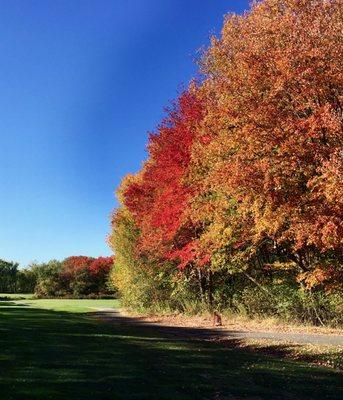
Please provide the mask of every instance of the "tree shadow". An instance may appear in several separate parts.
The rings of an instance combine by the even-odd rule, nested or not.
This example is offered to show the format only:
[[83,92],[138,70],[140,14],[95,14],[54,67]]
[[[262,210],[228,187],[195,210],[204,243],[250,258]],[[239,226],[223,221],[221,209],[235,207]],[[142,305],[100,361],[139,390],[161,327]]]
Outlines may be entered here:
[[18,296],[13,295],[9,296],[5,295],[1,295],[0,297],[0,301],[11,301],[22,300],[26,300],[27,298],[23,296],[18,295]]
[[27,305],[25,304],[20,304],[20,306],[13,301],[13,299],[4,298],[0,298],[0,307],[27,307]]
[[320,353],[312,352],[307,352],[303,350],[303,345],[295,343],[267,343],[263,345],[259,342],[255,343],[247,343],[242,339],[224,339],[220,340],[220,344],[225,347],[242,348],[246,351],[249,351],[255,354],[261,354],[279,358],[296,360],[317,365],[322,365],[334,368],[338,371],[343,371],[343,354],[342,350],[334,350],[330,352],[326,352],[320,351]]
[[207,340],[197,340],[197,332],[189,328],[168,329],[122,319],[112,324],[100,322],[89,314],[76,314],[40,309],[13,307],[0,302],[0,400],[92,399],[174,399],[342,399],[341,375],[334,371],[310,366],[297,362],[283,360],[242,349],[227,346]]
[[[159,332],[164,336],[173,337],[174,341],[176,338],[215,342],[226,348],[244,349],[244,351],[252,353],[287,359],[296,360],[319,365],[326,365],[329,359],[331,363],[330,367],[334,367],[338,370],[342,371],[343,361],[343,353],[339,350],[329,353],[312,354],[301,351],[302,345],[291,341],[271,344],[269,341],[264,345],[260,341],[256,343],[247,343],[241,335],[247,334],[247,338],[254,336],[254,333],[244,331],[213,328],[211,329],[203,327],[199,328],[162,325],[157,322],[152,322],[148,321],[143,317],[132,317],[124,316],[117,310],[110,311],[101,311],[93,314],[99,319],[117,324],[128,325],[150,328]],[[264,334],[257,332],[261,339],[265,341]],[[291,338],[298,335],[292,334]],[[283,337],[287,337],[286,333]]]

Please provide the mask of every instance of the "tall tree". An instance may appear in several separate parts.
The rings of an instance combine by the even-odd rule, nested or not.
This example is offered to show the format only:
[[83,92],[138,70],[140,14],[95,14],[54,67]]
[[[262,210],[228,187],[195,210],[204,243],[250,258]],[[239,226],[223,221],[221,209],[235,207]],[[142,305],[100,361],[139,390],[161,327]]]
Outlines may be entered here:
[[184,216],[194,189],[191,184],[186,183],[185,179],[187,174],[190,160],[192,142],[198,125],[202,117],[203,108],[201,99],[197,95],[196,88],[193,84],[189,90],[183,93],[168,112],[167,116],[160,125],[156,133],[150,135],[148,147],[149,158],[141,172],[128,183],[123,194],[123,202],[132,214],[140,230],[139,246],[142,251],[149,252],[164,259],[179,259],[179,267],[185,267],[192,257],[191,242],[196,238],[197,228]]
[[16,287],[18,270],[18,263],[2,260],[0,258],[0,292],[3,293],[13,293],[16,291]]
[[[229,216],[231,204],[240,220],[239,226],[228,224],[229,236],[235,240],[234,246],[250,256],[259,255],[264,263],[268,262],[268,256],[264,257],[265,253],[274,253],[294,264],[306,276],[319,268],[330,271],[336,258],[336,267],[342,253],[343,235],[342,181],[339,177],[343,162],[342,109],[343,80],[342,67],[343,42],[341,34],[343,5],[342,1],[265,0],[254,4],[251,11],[242,16],[230,15],[226,18],[220,39],[213,38],[211,45],[204,57],[202,67],[207,78],[202,89],[208,92],[207,113],[201,132],[207,134],[199,137],[198,142],[203,144],[194,148],[194,162],[196,174],[200,165],[207,174],[202,182],[208,193],[209,204],[215,202],[212,208],[215,221],[219,223],[218,242],[222,242],[225,225],[225,215]],[[223,213],[218,214],[221,206]]]

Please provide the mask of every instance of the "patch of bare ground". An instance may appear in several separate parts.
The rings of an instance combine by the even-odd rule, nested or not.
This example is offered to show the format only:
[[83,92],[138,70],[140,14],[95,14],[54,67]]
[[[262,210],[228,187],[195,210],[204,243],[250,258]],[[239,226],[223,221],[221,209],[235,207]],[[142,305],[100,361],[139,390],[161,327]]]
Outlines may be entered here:
[[[319,326],[302,325],[298,325],[294,323],[283,322],[274,318],[252,319],[239,316],[229,316],[222,315],[222,326],[217,328],[218,329],[253,332],[268,332],[291,333],[338,335],[343,335],[343,329]],[[122,315],[134,318],[137,318],[142,321],[159,324],[160,325],[196,328],[213,328],[213,317],[209,314],[190,316],[182,314],[158,315],[151,314],[147,315],[138,314],[126,309],[121,309],[120,311]]]

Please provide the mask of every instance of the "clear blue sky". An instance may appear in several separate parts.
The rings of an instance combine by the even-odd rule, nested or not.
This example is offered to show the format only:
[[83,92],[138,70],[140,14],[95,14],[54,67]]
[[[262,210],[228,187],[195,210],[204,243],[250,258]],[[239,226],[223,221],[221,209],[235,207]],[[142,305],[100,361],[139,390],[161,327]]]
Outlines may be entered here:
[[106,242],[111,211],[116,205],[115,190],[124,174],[138,170],[145,156],[147,132],[153,130],[163,114],[163,109],[176,95],[182,84],[186,85],[196,71],[194,60],[200,47],[208,44],[210,33],[219,33],[224,14],[231,11],[240,12],[248,8],[248,1],[194,0],[0,0],[0,191],[0,258],[18,261],[23,266],[34,260],[40,261],[80,254],[94,256],[110,254]]

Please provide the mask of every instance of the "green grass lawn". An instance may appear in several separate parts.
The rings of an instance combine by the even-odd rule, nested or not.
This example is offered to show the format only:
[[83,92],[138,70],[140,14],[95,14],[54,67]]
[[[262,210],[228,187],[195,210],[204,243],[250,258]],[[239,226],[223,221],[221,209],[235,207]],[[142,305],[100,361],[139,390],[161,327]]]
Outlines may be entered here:
[[0,293],[0,299],[3,300],[7,300],[5,299],[12,300],[17,300],[28,299],[32,299],[34,296],[34,294],[22,294],[4,293]]
[[58,311],[64,311],[74,313],[84,313],[88,312],[97,311],[96,308],[117,308],[119,304],[118,300],[112,299],[30,299],[26,300],[15,301],[17,304],[25,307],[28,306],[34,308],[44,309]]
[[66,399],[70,400],[135,399],[140,400],[149,399],[211,399],[215,400],[236,399],[342,399],[342,375],[336,371],[299,362],[283,360],[235,348],[224,347],[216,343],[180,339],[153,327],[133,326],[101,322],[85,311],[91,311],[98,307],[115,307],[117,303],[113,300],[39,300],[26,299],[18,301],[0,301],[0,400],[29,400]]

